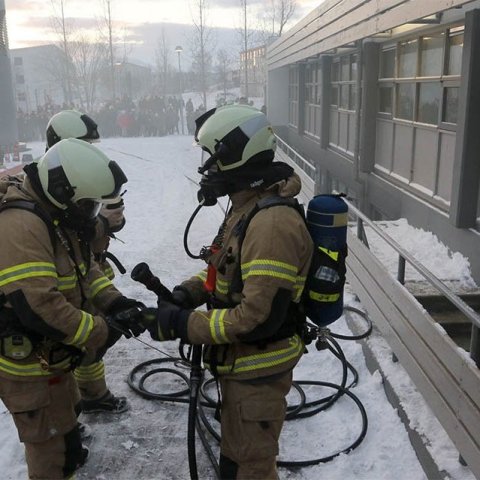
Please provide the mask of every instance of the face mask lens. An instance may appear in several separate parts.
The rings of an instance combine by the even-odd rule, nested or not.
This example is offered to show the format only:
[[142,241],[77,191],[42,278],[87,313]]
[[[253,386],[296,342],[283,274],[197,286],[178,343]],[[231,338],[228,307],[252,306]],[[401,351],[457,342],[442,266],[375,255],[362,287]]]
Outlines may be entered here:
[[94,200],[88,199],[82,199],[77,202],[77,206],[80,212],[83,217],[91,219],[95,218],[98,214],[101,208],[102,204]]

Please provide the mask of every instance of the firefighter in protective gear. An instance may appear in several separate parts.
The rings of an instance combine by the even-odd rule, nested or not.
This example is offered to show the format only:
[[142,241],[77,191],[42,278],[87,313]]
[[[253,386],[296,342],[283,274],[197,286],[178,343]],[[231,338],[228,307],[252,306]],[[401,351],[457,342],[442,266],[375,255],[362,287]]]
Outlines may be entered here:
[[[109,326],[105,319],[131,308],[135,302],[122,296],[92,261],[88,245],[95,230],[95,217],[103,200],[117,197],[121,187],[127,180],[120,167],[92,145],[76,139],[63,140],[47,151],[37,164],[33,163],[25,167],[26,176],[21,187],[10,186],[2,199],[0,210],[0,365],[0,397],[12,415],[21,441],[25,446],[29,477],[33,479],[55,479],[68,478],[84,463],[88,450],[82,446],[77,420],[79,393],[71,372],[80,363],[85,365],[98,360],[121,334]],[[94,315],[85,307],[92,303],[103,315]]]
[[[82,401],[82,412],[87,413],[103,412],[112,413],[122,413],[129,409],[126,397],[113,395],[108,388],[106,383],[104,362],[102,360],[87,366],[80,366],[73,372],[80,390]],[[95,235],[90,244],[95,260],[107,278],[113,280],[115,275],[111,265],[106,259],[110,238],[125,225],[123,200],[120,196],[103,204],[97,219]],[[46,134],[47,142],[46,151],[62,139],[75,138],[91,143],[96,142],[100,139],[97,125],[91,117],[75,110],[63,110],[52,116],[47,125]],[[115,262],[123,268],[116,258],[112,256]]]
[[[304,286],[314,247],[303,218],[297,210],[282,203],[300,193],[301,181],[290,166],[280,162],[274,162],[275,138],[272,128],[264,114],[250,106],[232,105],[210,110],[197,120],[196,141],[211,156],[199,170],[203,175],[200,185],[199,199],[208,205],[213,205],[219,196],[229,195],[232,205],[206,256],[207,269],[176,287],[173,293],[177,305],[160,300],[154,321],[150,310],[144,314],[143,323],[154,339],[167,340],[178,338],[190,344],[204,344],[204,363],[219,380],[221,395],[221,441],[220,472],[223,479],[277,479],[276,464],[279,437],[286,413],[286,397],[292,385],[292,370],[303,354],[304,345],[300,336],[305,319],[298,305]],[[260,202],[272,202],[270,208],[262,208],[251,220],[245,232],[241,230],[247,218]],[[207,302],[208,310],[197,308]]]

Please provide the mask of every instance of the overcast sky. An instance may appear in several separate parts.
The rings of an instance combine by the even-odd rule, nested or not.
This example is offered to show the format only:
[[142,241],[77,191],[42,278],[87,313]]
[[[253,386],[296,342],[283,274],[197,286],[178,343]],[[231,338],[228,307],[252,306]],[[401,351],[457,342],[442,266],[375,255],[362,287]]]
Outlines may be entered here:
[[[196,4],[195,0],[111,0],[112,17],[118,29],[124,32],[124,37],[136,42],[140,41],[142,29],[151,28],[153,24],[165,22],[171,23],[192,24],[192,7]],[[60,0],[5,0],[10,48],[17,48],[48,43],[57,39],[53,32],[51,23],[54,12],[53,5],[60,6]],[[69,18],[69,24],[75,28],[96,31],[99,18],[102,18],[104,0],[64,0],[65,17]],[[241,24],[241,18],[240,0],[208,0],[208,10],[207,25],[213,27],[239,28]],[[324,0],[297,0],[297,6],[294,20],[290,22],[289,27],[307,14]],[[248,0],[249,15],[252,19],[257,17],[257,12],[265,12],[270,4],[270,0]]]

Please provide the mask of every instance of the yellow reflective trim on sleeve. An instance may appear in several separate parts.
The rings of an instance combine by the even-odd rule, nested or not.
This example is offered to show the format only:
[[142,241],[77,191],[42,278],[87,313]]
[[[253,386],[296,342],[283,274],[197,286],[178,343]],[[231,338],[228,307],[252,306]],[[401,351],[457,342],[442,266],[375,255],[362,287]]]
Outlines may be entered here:
[[337,262],[338,261],[339,253],[338,251],[333,251],[323,247],[319,246],[318,249],[323,252],[332,259]]
[[216,287],[215,287],[217,292],[225,295],[228,293],[229,287],[229,282],[222,280],[221,280],[217,278],[216,281]]
[[59,291],[62,291],[72,289],[76,287],[77,283],[77,276],[75,272],[73,275],[67,276],[59,276],[58,279],[58,285],[57,287]]
[[199,272],[194,276],[196,277],[203,281],[205,281],[207,278],[207,272],[204,270],[203,270]]
[[82,314],[80,322],[76,332],[72,340],[63,342],[68,345],[82,346],[87,340],[94,326],[94,321],[92,315],[82,311]]
[[51,376],[53,373],[53,369],[67,371],[70,367],[70,359],[68,358],[57,364],[51,365],[52,371],[46,370],[39,363],[21,364],[12,362],[0,356],[0,371],[7,374],[22,377],[31,377],[29,376],[40,377]]
[[112,267],[109,266],[105,268],[104,271],[105,276],[110,280],[113,280],[115,276],[115,274],[112,268]]
[[80,382],[86,382],[99,380],[105,378],[105,367],[103,362],[101,361],[88,366],[80,366],[75,369],[74,374],[76,380]]
[[210,324],[210,331],[212,338],[216,344],[221,344],[230,343],[226,335],[225,330],[224,317],[228,309],[219,309],[221,310],[214,309],[211,316],[209,324]]
[[0,287],[26,278],[39,277],[57,277],[57,273],[55,265],[49,262],[28,262],[7,268],[0,271]]
[[107,287],[111,285],[112,285],[112,283],[107,277],[103,276],[91,283],[90,288],[90,297],[93,298],[102,290]]
[[78,267],[80,271],[80,272],[82,275],[86,275],[87,271],[86,265],[82,262]]
[[264,259],[259,259],[241,265],[242,275],[243,282],[251,276],[268,276],[276,278],[281,278],[290,281],[294,283],[296,281],[298,270],[295,266],[280,261]]
[[315,301],[320,302],[335,302],[340,298],[340,294],[339,293],[335,294],[322,294],[317,292],[311,291],[309,293],[309,298],[310,298]]

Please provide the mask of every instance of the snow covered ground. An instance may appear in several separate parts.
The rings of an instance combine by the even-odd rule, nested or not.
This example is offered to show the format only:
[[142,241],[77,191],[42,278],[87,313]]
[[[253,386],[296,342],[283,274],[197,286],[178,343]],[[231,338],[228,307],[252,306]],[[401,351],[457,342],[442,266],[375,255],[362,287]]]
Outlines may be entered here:
[[[183,249],[183,234],[185,225],[196,205],[196,187],[190,179],[198,179],[197,169],[200,159],[200,151],[192,145],[192,137],[172,136],[163,138],[105,139],[98,146],[121,165],[129,179],[125,196],[127,224],[110,249],[124,263],[128,273],[138,262],[147,261],[153,272],[170,288],[203,268],[203,263],[188,258]],[[145,360],[162,357],[160,353],[132,339],[122,339],[106,355],[108,382],[113,392],[127,396],[131,405],[130,411],[120,416],[98,415],[83,416],[81,420],[90,425],[93,435],[89,443],[90,455],[88,463],[77,475],[78,479],[99,480],[122,480],[189,479],[186,438],[187,405],[142,399],[129,389],[125,379],[132,368]],[[280,479],[304,479],[421,480],[425,476],[409,440],[404,426],[385,396],[379,372],[371,373],[367,369],[360,344],[352,341],[340,341],[347,359],[358,370],[360,379],[353,391],[363,403],[367,412],[369,425],[366,437],[357,449],[328,463],[296,470],[280,469]],[[282,433],[280,459],[285,460],[303,460],[325,456],[347,447],[359,434],[361,426],[359,411],[348,398],[343,397],[329,410],[309,419],[287,422]],[[425,436],[439,439],[432,449],[448,478],[455,480],[469,480],[474,478],[468,469],[458,464],[456,451],[438,424],[418,396],[405,397],[406,405],[421,412],[428,425],[423,427]],[[26,478],[23,451],[10,416],[0,402],[0,478],[8,480]],[[339,384],[341,373],[339,362],[330,353],[309,347],[310,352],[303,357],[294,374],[295,379],[316,379]],[[189,241],[190,249],[194,252],[212,239],[223,217],[222,209],[217,206],[203,209],[193,224]],[[155,305],[155,297],[139,284],[132,281],[127,275],[118,275],[115,282],[125,295],[136,298],[149,305]],[[468,263],[463,263],[459,273],[452,267],[459,264],[459,258],[444,250],[431,248],[435,241],[430,237],[429,252],[445,256],[438,264],[447,271],[463,278],[468,277]],[[147,386],[161,393],[180,389],[181,382],[170,374],[153,377]],[[214,473],[198,441],[197,454],[200,479],[214,478]],[[398,379],[402,387],[409,392],[415,390],[399,365],[393,364],[388,375]],[[172,355],[177,355],[176,342],[156,343],[144,334],[142,340]],[[343,318],[332,325],[335,332],[348,334],[349,330]],[[306,391],[310,399],[332,393],[316,387]],[[36,156],[42,153],[43,145],[34,144],[32,153]],[[295,392],[288,397],[293,404],[299,399]],[[402,223],[402,229],[410,228],[409,235],[414,235],[414,229]],[[380,347],[388,356],[388,346],[379,343]],[[347,303],[354,304],[353,297],[347,296]]]

